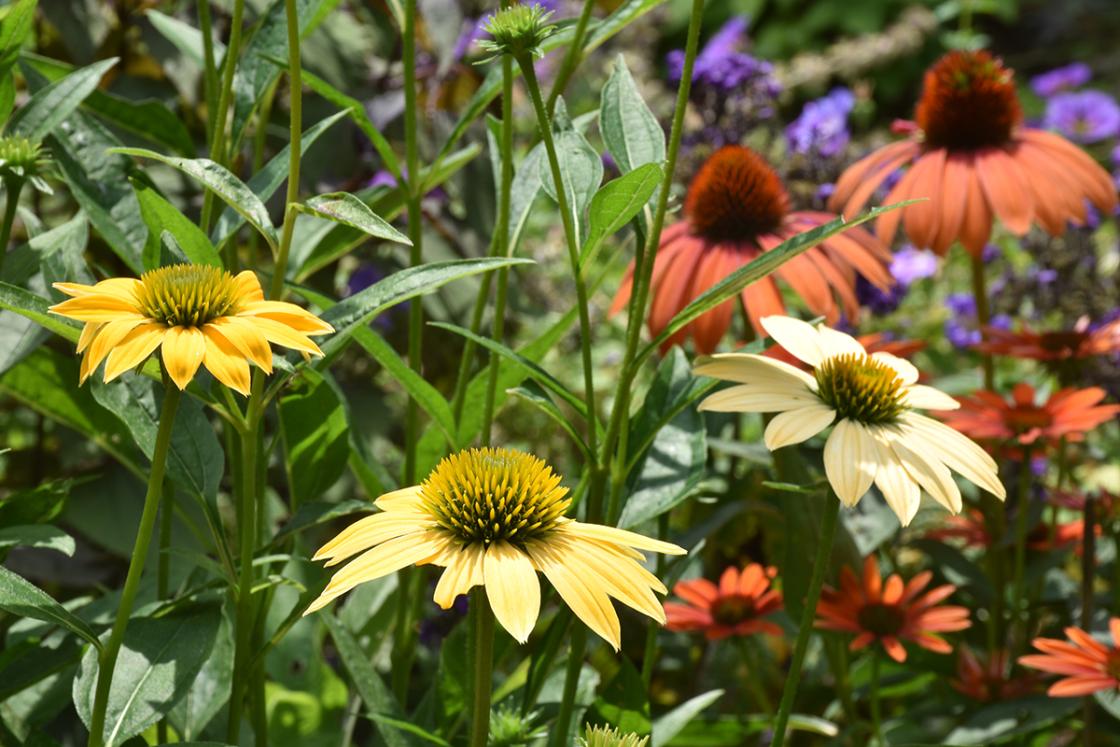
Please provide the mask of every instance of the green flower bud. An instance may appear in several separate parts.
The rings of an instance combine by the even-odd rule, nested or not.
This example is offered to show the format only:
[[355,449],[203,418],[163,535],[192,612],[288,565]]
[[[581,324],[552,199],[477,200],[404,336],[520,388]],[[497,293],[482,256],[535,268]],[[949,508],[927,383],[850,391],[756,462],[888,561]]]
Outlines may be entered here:
[[493,39],[479,41],[479,47],[493,54],[488,60],[506,53],[519,59],[525,57],[539,57],[544,55],[540,45],[552,34],[556,26],[546,23],[553,13],[535,3],[530,5],[515,4],[492,15],[484,27]]
[[21,136],[0,136],[0,180],[6,183],[17,181],[30,181],[37,190],[50,193],[51,189],[41,177],[49,164],[40,143]]
[[543,727],[533,725],[539,714],[534,711],[522,717],[521,709],[503,706],[491,715],[488,744],[492,747],[522,747],[529,744],[541,736],[543,732]]
[[634,734],[623,734],[613,728],[587,725],[584,738],[578,740],[579,747],[646,747],[650,737],[640,737]]

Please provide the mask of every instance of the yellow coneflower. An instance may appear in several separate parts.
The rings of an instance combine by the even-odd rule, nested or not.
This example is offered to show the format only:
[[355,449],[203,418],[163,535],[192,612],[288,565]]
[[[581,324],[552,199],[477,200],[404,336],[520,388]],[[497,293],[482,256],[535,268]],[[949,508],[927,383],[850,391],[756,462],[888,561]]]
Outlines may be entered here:
[[468,449],[444,458],[421,484],[389,493],[374,501],[380,512],[357,521],[321,548],[313,557],[333,565],[363,553],[336,573],[305,614],[318,610],[356,586],[411,565],[433,564],[445,568],[435,588],[434,601],[447,610],[457,597],[482,585],[497,621],[519,642],[527,641],[539,614],[540,588],[536,573],[542,572],[577,616],[617,650],[620,645],[620,624],[611,597],[664,624],[666,614],[653,592],[668,593],[663,584],[640,564],[641,550],[684,555],[683,548],[621,529],[576,521],[565,517],[571,501],[559,478],[544,461],[530,454],[503,448]]
[[305,357],[323,354],[309,336],[333,332],[333,327],[309,312],[291,303],[265,300],[257,276],[248,269],[235,276],[216,267],[182,264],[152,270],[136,278],[110,278],[92,285],[55,282],[54,287],[72,297],[49,308],[53,313],[86,323],[76,347],[83,356],[79,377],[82,383],[105,361],[104,380],[108,382],[142,363],[160,346],[165,370],[180,390],[185,388],[202,364],[223,384],[243,394],[250,394],[249,361],[271,374],[272,366],[270,342],[300,351]]
[[724,354],[702,359],[693,372],[740,383],[706,398],[699,409],[729,412],[778,412],[765,429],[764,442],[770,450],[802,442],[836,423],[824,446],[824,468],[830,484],[843,504],[852,508],[874,483],[904,526],[917,513],[922,489],[953,513],[961,511],[962,499],[950,469],[1003,500],[1006,494],[993,459],[973,441],[947,425],[918,413],[916,409],[947,410],[959,408],[958,401],[934,388],[916,383],[920,374],[910,362],[885,352],[869,354],[855,338],[822,325],[818,328],[790,317],[772,316],[761,320],[766,332],[789,353],[812,368],[811,374],[771,357],[748,354]]

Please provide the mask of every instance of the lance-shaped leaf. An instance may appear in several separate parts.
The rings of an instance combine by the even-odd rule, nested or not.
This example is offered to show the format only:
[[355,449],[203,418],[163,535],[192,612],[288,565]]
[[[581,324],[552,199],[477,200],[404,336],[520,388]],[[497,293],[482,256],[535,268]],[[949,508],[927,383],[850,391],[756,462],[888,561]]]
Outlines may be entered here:
[[663,169],[658,163],[647,163],[602,186],[592,198],[589,210],[589,225],[588,236],[581,251],[580,263],[583,268],[594,258],[604,239],[612,235],[632,220],[648,202],[663,178]]
[[98,651],[101,647],[96,634],[88,624],[64,608],[45,592],[16,574],[0,565],[0,608],[16,616],[31,618],[58,625],[92,643]]
[[642,98],[626,65],[623,54],[616,56],[613,72],[602,90],[600,108],[600,130],[607,148],[623,174],[645,164],[659,163],[665,160],[666,154],[665,136],[661,126]]
[[117,62],[119,58],[109,58],[79,69],[62,79],[39,90],[12,117],[7,128],[12,134],[21,135],[33,141],[40,141],[80,106],[83,100],[95,90],[102,76]]
[[412,242],[404,235],[379,216],[367,205],[355,195],[345,192],[336,192],[317,196],[295,206],[297,210],[339,223],[361,231],[373,237],[411,246]]

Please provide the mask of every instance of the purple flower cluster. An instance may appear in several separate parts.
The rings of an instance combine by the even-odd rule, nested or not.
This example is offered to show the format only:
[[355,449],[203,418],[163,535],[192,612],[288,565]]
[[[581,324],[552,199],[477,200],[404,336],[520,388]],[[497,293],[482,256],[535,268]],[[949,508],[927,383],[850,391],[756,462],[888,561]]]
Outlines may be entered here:
[[1088,90],[1073,92],[1065,92],[1054,95],[1047,102],[1043,123],[1045,127],[1055,130],[1071,140],[1084,144],[1091,144],[1120,135],[1120,105],[1113,96],[1097,90]]
[[895,284],[886,291],[880,290],[861,276],[857,277],[856,292],[858,301],[876,315],[886,315],[898,309],[912,284],[921,279],[931,277],[937,272],[937,257],[931,252],[919,249],[907,244],[895,254],[889,268],[891,274],[895,280]]
[[1082,63],[1074,63],[1043,73],[1031,79],[1030,86],[1035,93],[1041,97],[1048,98],[1064,91],[1076,89],[1087,83],[1092,78],[1092,71],[1088,66]]
[[[952,345],[960,349],[967,349],[979,343],[983,338],[976,322],[976,305],[974,296],[970,293],[954,293],[946,296],[946,305],[951,315],[944,325],[945,335]],[[1011,317],[1003,313],[992,317],[989,326],[1001,329],[1010,329],[1012,325]]]
[[826,158],[831,158],[841,153],[849,142],[850,134],[847,125],[849,116],[854,106],[855,98],[852,92],[847,88],[839,87],[820,99],[807,103],[799,117],[786,128],[785,135],[790,149],[796,153],[806,155],[816,155]]

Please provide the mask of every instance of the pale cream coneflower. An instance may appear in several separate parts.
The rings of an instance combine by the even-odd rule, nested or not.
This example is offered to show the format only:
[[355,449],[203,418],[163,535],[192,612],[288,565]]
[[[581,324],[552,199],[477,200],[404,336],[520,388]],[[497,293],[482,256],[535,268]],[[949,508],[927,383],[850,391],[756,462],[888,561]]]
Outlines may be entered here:
[[611,597],[663,624],[666,614],[654,593],[667,594],[665,586],[641,564],[641,550],[671,554],[685,554],[681,547],[617,528],[580,522],[565,516],[572,500],[548,464],[531,454],[504,448],[467,449],[444,458],[421,484],[385,494],[374,502],[381,511],[357,521],[317,551],[314,558],[334,565],[358,555],[337,573],[304,614],[316,611],[357,586],[412,565],[433,564],[444,568],[434,592],[435,603],[447,610],[459,595],[481,585],[497,621],[519,642],[526,642],[537,620],[540,604],[538,571],[544,574],[576,616],[617,650],[620,646],[620,625]]
[[769,450],[800,443],[832,426],[823,450],[826,476],[841,503],[854,507],[874,482],[903,525],[908,525],[918,510],[922,489],[954,514],[962,509],[961,493],[950,472],[955,472],[1001,499],[1007,495],[993,459],[973,441],[945,424],[921,414],[917,410],[949,410],[959,408],[957,400],[929,386],[918,384],[919,371],[909,362],[885,352],[869,354],[854,337],[822,325],[818,327],[786,316],[771,316],[760,320],[767,333],[789,353],[812,368],[810,373],[770,357],[751,354],[723,354],[699,359],[693,372],[738,383],[706,398],[699,406],[702,411],[777,413],[765,428],[764,441]]

